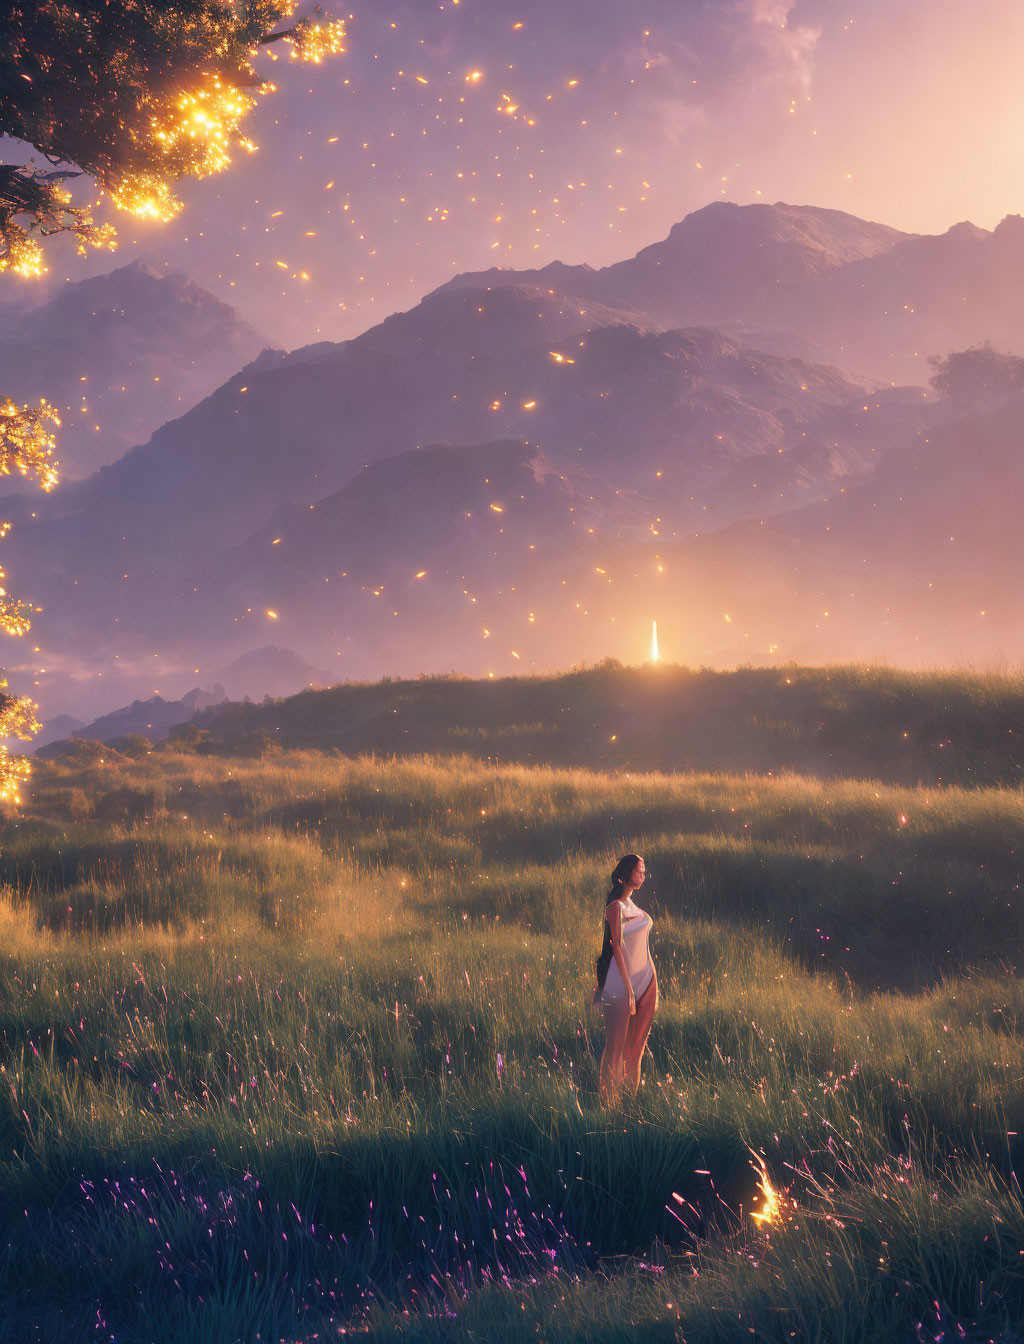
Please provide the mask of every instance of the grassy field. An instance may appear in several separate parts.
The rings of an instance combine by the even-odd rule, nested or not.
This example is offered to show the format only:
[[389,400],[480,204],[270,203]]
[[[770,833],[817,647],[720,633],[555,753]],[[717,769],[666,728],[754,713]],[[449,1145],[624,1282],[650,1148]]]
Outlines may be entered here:
[[[163,752],[37,766],[31,799],[0,837],[0,1342],[99,1339],[125,1344],[220,1344],[367,1335],[377,1341],[827,1341],[1012,1340],[1024,1313],[1024,1205],[1015,1173],[1024,1152],[1024,993],[1015,975],[1024,953],[1024,792],[1012,781],[968,788],[768,775],[605,773],[462,758],[354,758],[294,749],[256,757]],[[602,1026],[588,1009],[608,874],[619,854],[643,853],[660,995],[639,1097],[608,1113],[596,1101]]]

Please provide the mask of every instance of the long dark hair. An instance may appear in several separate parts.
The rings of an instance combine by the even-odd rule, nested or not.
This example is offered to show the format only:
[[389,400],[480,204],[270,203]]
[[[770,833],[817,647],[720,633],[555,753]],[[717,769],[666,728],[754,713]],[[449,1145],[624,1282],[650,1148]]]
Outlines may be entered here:
[[[606,898],[606,906],[616,899],[620,899],[625,885],[640,862],[640,856],[632,853],[621,857],[611,875],[611,889]],[[600,954],[596,962],[596,970],[599,990],[603,991],[605,980],[613,955],[610,925],[606,917],[604,923],[604,943]]]

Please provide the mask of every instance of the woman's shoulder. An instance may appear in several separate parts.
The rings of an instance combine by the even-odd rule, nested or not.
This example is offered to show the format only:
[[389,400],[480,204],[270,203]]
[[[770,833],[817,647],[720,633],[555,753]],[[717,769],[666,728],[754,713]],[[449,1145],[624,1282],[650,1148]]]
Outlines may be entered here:
[[605,915],[608,919],[616,911],[622,912],[625,907],[625,902],[617,898],[608,903],[605,909]]

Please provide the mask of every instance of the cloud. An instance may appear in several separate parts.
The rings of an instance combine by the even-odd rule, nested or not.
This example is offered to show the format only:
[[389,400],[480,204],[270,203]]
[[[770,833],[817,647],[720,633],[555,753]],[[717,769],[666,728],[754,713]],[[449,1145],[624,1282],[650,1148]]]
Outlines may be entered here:
[[795,0],[736,0],[730,9],[740,20],[735,32],[734,51],[737,59],[733,77],[741,78],[747,90],[761,90],[771,87],[787,86],[805,96],[811,90],[817,46],[822,34],[821,25],[790,24],[789,17],[795,6]]
[[705,151],[709,136],[718,141],[727,126],[742,128],[764,123],[773,111],[781,116],[793,99],[805,99],[811,90],[822,26],[789,23],[795,0],[736,0],[728,5],[702,5],[677,12],[672,22],[654,26],[641,42],[633,42],[603,63],[603,70],[631,87],[622,112],[639,142],[662,153],[676,154],[686,149]]

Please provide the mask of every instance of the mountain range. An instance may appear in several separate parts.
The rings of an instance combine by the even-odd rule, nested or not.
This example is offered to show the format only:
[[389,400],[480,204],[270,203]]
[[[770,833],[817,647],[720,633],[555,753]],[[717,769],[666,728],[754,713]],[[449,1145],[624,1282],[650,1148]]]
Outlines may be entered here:
[[670,656],[691,661],[879,656],[941,660],[969,654],[1020,657],[1019,604],[1003,575],[1017,559],[1011,521],[1021,483],[1014,445],[1024,424],[1024,399],[996,394],[986,405],[957,405],[928,389],[925,359],[990,337],[1006,349],[1024,348],[1014,297],[1024,258],[1024,221],[1010,216],[991,233],[962,224],[939,236],[911,235],[830,209],[715,203],[686,217],[663,242],[603,271],[557,263],[534,272],[491,271],[461,276],[355,339],[258,354],[187,411],[87,478],[60,486],[53,496],[9,495],[1,508],[15,524],[3,557],[12,579],[41,609],[33,633],[48,673],[31,668],[40,696],[64,674],[59,710],[79,713],[66,681],[73,660],[80,690],[102,672],[151,695],[156,668],[193,681],[274,638],[339,679],[451,669],[473,673],[552,667],[607,654],[635,660],[657,619]]

